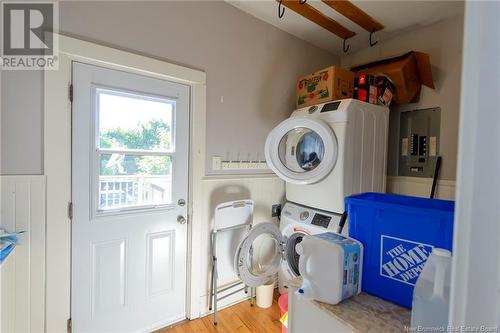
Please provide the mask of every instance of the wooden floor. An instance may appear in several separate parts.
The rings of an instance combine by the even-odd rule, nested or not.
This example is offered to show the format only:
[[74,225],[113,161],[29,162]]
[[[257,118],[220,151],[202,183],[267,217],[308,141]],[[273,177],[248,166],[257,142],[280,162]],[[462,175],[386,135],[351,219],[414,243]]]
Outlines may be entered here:
[[278,294],[276,292],[271,308],[261,309],[255,305],[252,307],[249,301],[245,301],[222,310],[218,312],[218,324],[214,327],[212,315],[190,321],[184,322],[170,328],[160,330],[161,333],[181,333],[204,332],[218,332],[222,333],[243,332],[281,333],[281,324],[279,320],[279,307],[277,301]]

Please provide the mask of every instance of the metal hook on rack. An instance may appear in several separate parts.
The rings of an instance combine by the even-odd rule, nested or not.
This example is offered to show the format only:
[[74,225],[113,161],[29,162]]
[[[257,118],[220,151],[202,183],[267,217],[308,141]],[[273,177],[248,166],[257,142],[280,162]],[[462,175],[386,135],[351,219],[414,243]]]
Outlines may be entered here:
[[285,8],[282,8],[282,1],[284,0],[280,0],[279,2],[278,9],[278,16],[280,19],[284,16]]
[[374,32],[370,32],[369,40],[369,44],[371,48],[372,47],[378,43],[378,41],[372,42],[372,36]]
[[347,48],[346,45],[347,38],[346,37],[343,41],[343,52],[346,53],[349,51],[350,47],[350,45],[347,45]]
[[304,4],[308,1],[306,0],[299,0],[300,5],[301,4]]

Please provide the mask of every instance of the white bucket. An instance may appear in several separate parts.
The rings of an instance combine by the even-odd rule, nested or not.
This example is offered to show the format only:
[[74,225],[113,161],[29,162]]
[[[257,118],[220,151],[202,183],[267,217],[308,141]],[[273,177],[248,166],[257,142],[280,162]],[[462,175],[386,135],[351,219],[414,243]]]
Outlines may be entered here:
[[258,307],[263,308],[269,308],[272,304],[273,300],[274,288],[274,282],[271,283],[266,285],[258,286],[256,289],[256,303]]

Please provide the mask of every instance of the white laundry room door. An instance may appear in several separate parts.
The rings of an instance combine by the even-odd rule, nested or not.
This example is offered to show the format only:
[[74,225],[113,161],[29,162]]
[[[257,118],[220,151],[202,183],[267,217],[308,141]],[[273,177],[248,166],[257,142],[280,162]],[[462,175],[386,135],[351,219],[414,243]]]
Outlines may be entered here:
[[74,332],[126,332],[149,331],[186,318],[187,195],[188,183],[189,98],[189,86],[150,77],[74,62],[72,70],[73,84],[72,121],[72,198],[73,202],[71,304],[72,328]]

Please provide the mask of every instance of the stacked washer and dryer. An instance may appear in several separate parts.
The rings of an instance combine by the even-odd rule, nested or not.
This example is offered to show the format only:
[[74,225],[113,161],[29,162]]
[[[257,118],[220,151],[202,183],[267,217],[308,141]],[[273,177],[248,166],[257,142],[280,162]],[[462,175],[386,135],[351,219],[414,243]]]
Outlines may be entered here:
[[[341,215],[344,211],[344,198],[350,194],[372,191],[385,192],[389,109],[352,99],[345,99],[295,110],[290,117],[274,128],[268,136],[265,149],[266,160],[270,168],[282,179],[286,182],[286,202],[282,210],[279,230],[273,223],[261,223],[251,230],[249,237],[243,241],[235,260],[236,269],[243,282],[250,286],[257,286],[267,282],[278,272],[280,292],[285,292],[290,282],[300,276],[298,265],[299,256],[295,250],[295,245],[301,242],[303,236],[337,230]],[[277,250],[258,269],[252,268],[252,242],[263,234],[275,240]]]

